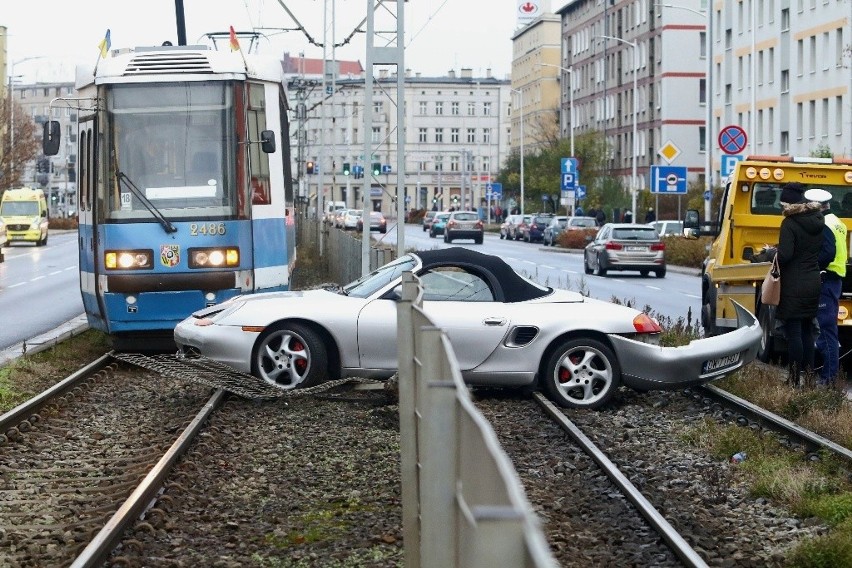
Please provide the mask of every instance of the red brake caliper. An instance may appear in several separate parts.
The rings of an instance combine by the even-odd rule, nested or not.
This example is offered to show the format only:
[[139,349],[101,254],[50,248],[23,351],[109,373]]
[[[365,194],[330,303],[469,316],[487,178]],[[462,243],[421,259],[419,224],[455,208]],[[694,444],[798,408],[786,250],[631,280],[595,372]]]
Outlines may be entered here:
[[[569,382],[572,378],[571,372],[564,367],[560,367],[559,374],[559,382],[564,383]],[[576,365],[581,361],[581,356],[576,354],[572,354],[568,358],[571,362]]]
[[[307,365],[307,359],[300,358],[294,362],[297,372],[302,373],[306,369]],[[299,340],[294,340],[291,344],[291,350],[295,352],[300,351],[304,351],[305,347]]]

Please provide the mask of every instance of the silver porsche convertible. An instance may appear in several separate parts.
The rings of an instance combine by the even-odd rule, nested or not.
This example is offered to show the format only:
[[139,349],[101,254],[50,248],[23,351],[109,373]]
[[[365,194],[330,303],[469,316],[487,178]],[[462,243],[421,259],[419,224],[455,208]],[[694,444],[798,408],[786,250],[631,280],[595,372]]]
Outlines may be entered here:
[[519,275],[499,257],[456,247],[407,254],[344,287],[245,295],[194,313],[175,327],[175,338],[181,357],[201,356],[218,361],[283,389],[313,386],[326,380],[349,376],[387,379],[397,371],[397,302],[401,294],[401,275],[408,270],[419,277],[423,291],[423,310],[448,335],[464,378],[469,384],[512,387],[533,386],[543,389],[553,401],[565,407],[594,408],[604,406],[621,384],[641,391],[678,388],[719,379],[755,359],[762,334],[758,322],[745,308],[735,305],[740,326],[739,330],[676,347],[659,346],[660,326],[649,315],[626,306],[589,298],[575,292],[543,287]]

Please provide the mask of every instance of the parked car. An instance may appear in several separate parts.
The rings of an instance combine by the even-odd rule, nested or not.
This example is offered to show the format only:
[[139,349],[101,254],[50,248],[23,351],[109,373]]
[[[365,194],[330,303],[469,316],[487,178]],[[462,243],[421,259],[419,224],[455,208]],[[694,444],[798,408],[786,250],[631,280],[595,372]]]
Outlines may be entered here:
[[665,243],[663,243],[652,226],[620,223],[609,223],[602,226],[594,238],[584,249],[584,269],[586,274],[605,276],[609,270],[624,270],[639,271],[642,276],[646,276],[653,271],[659,279],[666,275]]
[[541,214],[532,216],[524,231],[524,240],[527,242],[535,242],[543,240],[543,236],[544,230],[550,222],[553,217],[553,214]]
[[749,312],[735,303],[740,329],[675,347],[660,347],[661,328],[656,320],[634,308],[584,296],[578,292],[540,286],[517,273],[501,258],[460,247],[410,252],[341,288],[249,294],[197,311],[177,325],[174,334],[179,357],[212,359],[282,389],[308,387],[341,377],[388,378],[398,372],[397,303],[401,296],[402,273],[409,271],[421,280],[424,313],[446,334],[454,350],[462,376],[470,384],[543,389],[557,405],[575,408],[598,408],[606,404],[622,384],[637,390],[673,390],[720,379],[754,360],[762,337],[759,324]]
[[450,213],[448,212],[438,212],[433,219],[429,230],[429,234],[430,238],[434,238],[439,235],[444,235],[447,220],[449,219]]
[[654,227],[658,235],[663,236],[669,236],[673,235],[678,236],[683,236],[683,221],[667,220],[665,221],[657,221],[648,224]]
[[473,239],[476,244],[482,244],[484,236],[484,225],[476,212],[470,211],[456,211],[449,214],[444,231],[444,243],[450,243],[456,239]]
[[344,230],[356,229],[361,219],[362,213],[362,209],[348,209],[344,211],[343,218],[341,222],[341,228],[346,229]]
[[567,218],[567,230],[580,230],[597,227],[597,223],[595,218],[583,216],[571,216]]
[[525,239],[526,232],[532,217],[531,215],[523,215],[514,228],[513,235],[515,240],[520,240]]
[[558,235],[565,229],[567,222],[567,216],[553,216],[543,232],[542,240],[544,246],[555,246]]
[[432,221],[438,212],[430,210],[426,212],[423,218],[422,223],[422,229],[424,232],[430,229]]
[[[378,231],[381,233],[386,233],[387,229],[387,220],[381,212],[373,211],[370,214],[370,231]],[[363,214],[358,220],[356,229],[359,231],[363,231]]]
[[507,215],[507,217],[501,225],[500,232],[500,239],[515,239],[515,229],[518,223],[520,223],[522,216],[517,214]]

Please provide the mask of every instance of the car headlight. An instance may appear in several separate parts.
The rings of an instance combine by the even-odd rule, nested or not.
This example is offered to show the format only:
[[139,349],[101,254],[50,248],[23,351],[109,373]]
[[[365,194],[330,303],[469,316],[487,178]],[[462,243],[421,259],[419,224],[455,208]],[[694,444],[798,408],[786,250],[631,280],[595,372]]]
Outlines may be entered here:
[[40,227],[41,221],[42,220],[38,219],[34,221],[33,221],[30,226],[30,229],[39,229]]
[[190,248],[188,252],[189,254],[189,268],[210,268],[233,267],[238,266],[240,262],[240,258],[239,249],[235,247],[213,247],[209,248]]
[[153,250],[138,249],[140,250],[109,250],[104,253],[104,264],[106,269],[111,270],[118,270],[151,269],[153,266]]

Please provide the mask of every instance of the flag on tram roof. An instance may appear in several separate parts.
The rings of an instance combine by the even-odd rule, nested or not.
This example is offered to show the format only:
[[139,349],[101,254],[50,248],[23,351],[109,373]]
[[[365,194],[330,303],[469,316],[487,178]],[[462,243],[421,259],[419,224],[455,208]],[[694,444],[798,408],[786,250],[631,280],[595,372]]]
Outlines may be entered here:
[[230,26],[230,46],[232,51],[240,50],[240,45],[238,40],[233,26]]
[[110,29],[107,29],[104,38],[99,42],[98,47],[102,58],[106,58],[108,54],[111,44]]

